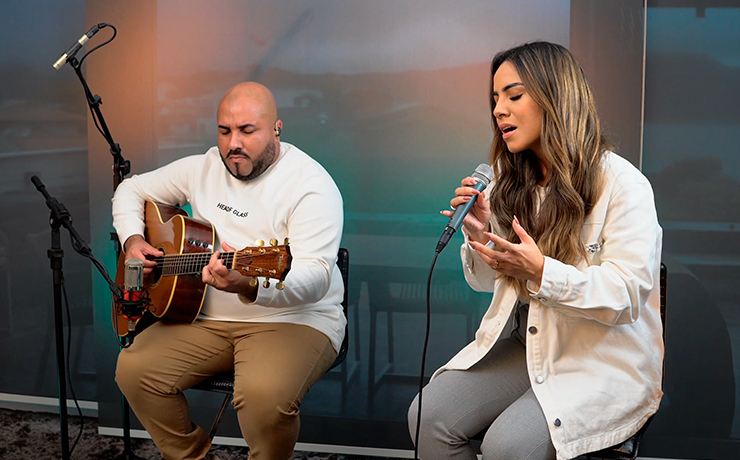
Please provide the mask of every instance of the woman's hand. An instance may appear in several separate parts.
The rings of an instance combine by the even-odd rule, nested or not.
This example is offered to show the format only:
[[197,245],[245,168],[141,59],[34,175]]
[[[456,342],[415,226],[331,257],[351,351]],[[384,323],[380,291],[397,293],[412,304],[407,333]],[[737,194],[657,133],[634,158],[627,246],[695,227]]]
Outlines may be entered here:
[[541,285],[544,262],[544,258],[536,243],[526,232],[515,216],[511,226],[522,242],[518,244],[512,243],[489,232],[485,232],[488,241],[492,241],[495,245],[495,249],[489,248],[477,241],[470,241],[470,245],[488,265],[502,274],[525,280],[530,280]]
[[[255,300],[257,295],[258,286],[250,286],[250,282],[251,278],[244,276],[236,270],[232,270],[225,266],[223,262],[220,258],[220,252],[216,251],[211,257],[207,266],[204,267],[202,273],[202,281],[217,289],[229,292],[240,294],[251,300]],[[223,251],[234,251],[235,249],[222,242]]]
[[[485,243],[489,240],[484,232],[490,230],[490,222],[491,214],[490,205],[485,195],[484,191],[479,191],[473,188],[477,183],[475,179],[471,177],[467,177],[461,181],[461,186],[455,190],[455,196],[450,202],[451,207],[455,209],[459,206],[465,204],[477,195],[478,197],[470,211],[465,217],[463,221],[463,225],[467,232],[470,240]],[[448,210],[444,210],[440,212],[447,217],[452,217],[454,211]]]
[[142,235],[133,235],[124,242],[125,260],[133,258],[139,259],[144,262],[144,268],[143,273],[145,276],[151,273],[153,269],[157,265],[156,261],[150,259],[147,257],[160,257],[164,255],[163,252],[155,248],[145,241]]

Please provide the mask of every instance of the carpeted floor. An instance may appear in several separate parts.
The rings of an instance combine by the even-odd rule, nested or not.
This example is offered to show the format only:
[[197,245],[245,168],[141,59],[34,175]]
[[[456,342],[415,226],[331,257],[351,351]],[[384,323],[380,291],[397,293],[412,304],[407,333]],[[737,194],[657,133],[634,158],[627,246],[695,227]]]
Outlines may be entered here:
[[[0,409],[0,460],[48,460],[61,458],[61,448],[59,419],[57,415],[51,414]],[[122,438],[102,436],[98,434],[97,419],[85,418],[83,433],[71,456],[72,460],[113,460],[123,452]],[[143,460],[160,460],[161,458],[156,448],[150,440],[132,439],[132,453]],[[321,454],[302,452],[296,452],[296,459],[307,460],[380,460],[380,457],[366,457],[332,454]],[[247,459],[247,449],[242,447],[226,447],[215,446],[211,451],[221,460]],[[70,448],[79,433],[79,418],[70,416],[69,430]]]

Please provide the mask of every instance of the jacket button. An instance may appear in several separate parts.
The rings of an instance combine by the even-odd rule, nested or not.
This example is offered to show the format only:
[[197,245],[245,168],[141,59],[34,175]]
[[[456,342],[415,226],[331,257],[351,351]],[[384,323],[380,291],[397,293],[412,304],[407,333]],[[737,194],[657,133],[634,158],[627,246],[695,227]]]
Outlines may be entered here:
[[535,377],[535,379],[536,383],[540,384],[544,382],[544,378],[540,375],[539,375]]
[[534,326],[532,326],[528,328],[529,333],[534,335],[535,334],[538,332],[536,327]]
[[561,422],[559,418],[556,418],[554,422],[554,424],[556,427],[560,427],[561,426]]

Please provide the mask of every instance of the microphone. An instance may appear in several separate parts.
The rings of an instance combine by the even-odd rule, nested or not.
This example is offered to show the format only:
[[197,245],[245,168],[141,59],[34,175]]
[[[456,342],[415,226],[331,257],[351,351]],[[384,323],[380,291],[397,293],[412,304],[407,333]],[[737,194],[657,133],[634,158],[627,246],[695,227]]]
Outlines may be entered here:
[[131,333],[135,331],[136,322],[140,319],[143,314],[144,299],[143,277],[144,263],[141,259],[132,258],[125,261],[124,278],[124,301],[121,314],[129,320],[128,328],[128,332]]
[[[455,210],[437,244],[436,252],[440,253],[446,246],[455,232],[459,229],[466,215],[472,208],[479,195],[473,195],[469,201],[458,206]],[[472,187],[480,192],[484,190],[490,183],[493,177],[493,170],[491,166],[485,163],[479,165],[475,170],[471,177],[476,180],[476,184]]]
[[52,66],[57,70],[58,70],[70,59],[75,56],[78,51],[85,45],[85,43],[97,33],[103,25],[102,23],[93,26],[59,58]]

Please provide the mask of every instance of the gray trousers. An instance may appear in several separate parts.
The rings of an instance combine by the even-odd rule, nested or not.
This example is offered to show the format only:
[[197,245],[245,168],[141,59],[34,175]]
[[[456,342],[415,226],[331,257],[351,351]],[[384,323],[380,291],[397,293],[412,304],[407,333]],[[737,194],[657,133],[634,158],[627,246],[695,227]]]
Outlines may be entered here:
[[[481,446],[484,460],[548,460],[557,458],[550,438],[547,421],[531,388],[526,365],[526,352],[522,337],[526,324],[526,318],[520,328],[510,337],[499,340],[491,351],[479,362],[466,371],[445,371],[427,385],[423,391],[421,427],[419,437],[419,456],[421,460],[444,459],[476,459],[476,452],[468,439],[488,428]],[[415,437],[418,411],[418,394],[409,408],[408,418],[411,437]]]

